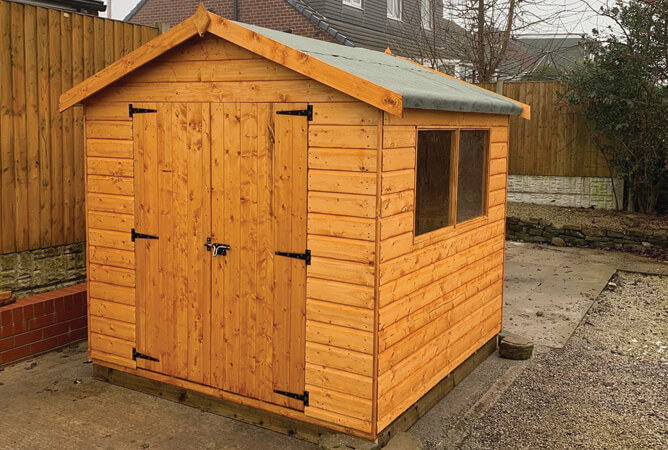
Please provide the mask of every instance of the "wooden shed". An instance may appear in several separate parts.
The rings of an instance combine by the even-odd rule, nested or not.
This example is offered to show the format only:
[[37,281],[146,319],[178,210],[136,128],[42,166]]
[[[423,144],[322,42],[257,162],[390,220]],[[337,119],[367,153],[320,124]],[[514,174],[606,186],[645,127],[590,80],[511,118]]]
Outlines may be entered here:
[[165,387],[165,395],[187,403],[185,391],[238,404],[238,417],[249,420],[248,411],[267,410],[274,419],[260,421],[270,428],[285,419],[374,439],[429,392],[453,382],[451,374],[482,347],[494,349],[502,314],[506,182],[509,115],[529,116],[529,107],[392,55],[342,46],[230,21],[210,13],[201,4],[195,15],[60,96],[61,112],[82,102],[85,116],[87,244],[89,292],[89,357],[108,378],[126,375]]

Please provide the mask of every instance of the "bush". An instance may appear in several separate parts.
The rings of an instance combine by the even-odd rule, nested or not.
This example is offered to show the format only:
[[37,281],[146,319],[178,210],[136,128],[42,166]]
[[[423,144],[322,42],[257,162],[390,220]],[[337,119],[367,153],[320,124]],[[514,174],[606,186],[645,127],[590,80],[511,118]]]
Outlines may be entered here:
[[668,49],[668,0],[645,1],[634,0],[611,7],[601,8],[600,14],[608,17],[616,24],[603,31],[593,30],[594,39],[584,43],[587,48],[588,58],[564,76],[566,91],[559,95],[567,105],[578,105],[578,111],[594,125],[595,141],[618,176],[623,178],[627,187],[627,209],[648,212],[655,211],[660,192],[665,188],[668,178],[668,81],[667,61]]

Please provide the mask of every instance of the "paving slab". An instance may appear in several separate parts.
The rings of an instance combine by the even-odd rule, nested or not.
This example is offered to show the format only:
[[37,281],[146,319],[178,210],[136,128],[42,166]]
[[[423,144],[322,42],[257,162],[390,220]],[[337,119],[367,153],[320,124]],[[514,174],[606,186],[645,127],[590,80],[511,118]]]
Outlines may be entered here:
[[92,379],[92,364],[86,364],[86,342],[33,359],[34,364],[23,362],[0,371],[0,450],[37,449],[237,449],[316,449],[315,445],[264,429],[96,380]]
[[508,241],[506,245],[506,265],[504,281],[504,313],[503,330],[531,339],[535,344],[561,349],[573,333],[581,320],[616,271],[623,270],[662,274],[668,274],[668,264],[626,253],[591,249],[564,248]]

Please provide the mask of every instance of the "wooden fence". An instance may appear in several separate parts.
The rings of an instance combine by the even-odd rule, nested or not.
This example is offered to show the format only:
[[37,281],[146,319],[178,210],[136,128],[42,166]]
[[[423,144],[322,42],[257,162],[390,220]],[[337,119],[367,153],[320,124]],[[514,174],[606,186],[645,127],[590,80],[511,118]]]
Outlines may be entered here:
[[58,100],[61,93],[157,35],[157,29],[99,18],[0,0],[0,254],[75,242],[84,241],[84,188],[83,119],[81,107],[61,114],[58,110]]
[[[604,159],[594,144],[591,133],[591,125],[577,115],[573,110],[558,106],[557,92],[560,87],[559,82],[511,82],[503,84],[503,94],[531,106],[531,120],[527,121],[518,117],[513,117],[510,124],[509,175],[516,175],[589,176],[606,177],[610,175]],[[483,84],[480,86],[493,91],[497,90],[496,84]]]

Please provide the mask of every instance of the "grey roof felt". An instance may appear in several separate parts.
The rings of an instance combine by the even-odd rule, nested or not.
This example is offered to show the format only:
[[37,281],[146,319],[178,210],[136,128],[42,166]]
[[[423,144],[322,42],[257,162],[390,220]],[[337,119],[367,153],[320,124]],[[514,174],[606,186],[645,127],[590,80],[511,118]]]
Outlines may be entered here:
[[300,51],[352,74],[386,88],[403,96],[404,108],[517,115],[521,113],[522,107],[516,103],[486,90],[434,72],[394,56],[372,50],[341,45],[308,38],[292,34],[247,24],[238,24],[296,50]]

